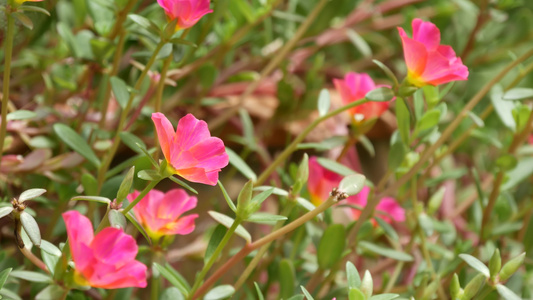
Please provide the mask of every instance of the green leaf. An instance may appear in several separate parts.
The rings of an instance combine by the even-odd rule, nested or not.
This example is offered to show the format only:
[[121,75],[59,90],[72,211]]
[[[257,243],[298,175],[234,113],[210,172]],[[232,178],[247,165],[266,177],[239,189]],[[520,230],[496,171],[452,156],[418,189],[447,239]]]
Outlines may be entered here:
[[227,231],[226,227],[222,225],[217,225],[210,238],[204,255],[204,263],[206,263],[212,256],[214,252],[222,240]]
[[100,160],[98,158],[90,147],[84,139],[80,136],[72,129],[66,125],[58,123],[53,125],[53,128],[57,136],[71,148],[77,152],[85,158],[92,164],[97,168],[99,168],[101,164]]
[[497,158],[495,163],[500,169],[504,171],[508,171],[513,169],[517,166],[518,162],[517,158],[513,155],[508,153],[504,154]]
[[163,291],[159,299],[160,300],[185,300],[185,298],[183,296],[183,295],[179,289],[175,287],[169,287]]
[[369,100],[369,101],[378,102],[387,102],[391,100],[395,97],[395,93],[394,92],[391,88],[387,87],[379,87],[373,90],[372,90],[365,95],[365,98]]
[[348,261],[346,264],[346,273],[347,277],[348,285],[351,288],[359,288],[361,284],[361,279],[358,271],[354,264],[352,262]]
[[198,192],[193,188],[189,185],[183,181],[180,180],[173,176],[170,176],[169,179],[186,189],[195,194],[198,194]]
[[390,170],[396,170],[402,163],[405,157],[406,153],[406,148],[402,140],[399,140],[392,144],[388,154],[388,163]]
[[531,167],[533,164],[533,157],[522,157],[519,161],[516,167],[508,172],[507,173],[508,180],[502,185],[502,191],[511,189],[517,185],[524,180],[530,177],[533,172],[533,168]]
[[330,108],[331,103],[329,91],[326,89],[322,89],[320,92],[318,100],[318,108],[319,116],[321,117],[327,114]]
[[50,16],[50,12],[43,8],[37,6],[31,5],[23,5],[19,7],[18,10],[36,12],[42,13],[49,16]]
[[363,175],[359,174],[352,174],[354,175],[349,175],[343,178],[339,184],[339,190],[345,193],[350,196],[355,195],[360,192],[363,188],[364,187],[366,178]]
[[124,215],[117,210],[113,209],[110,209],[108,212],[108,218],[111,226],[114,227],[124,229],[126,226],[126,219]]
[[145,156],[149,159],[152,164],[156,169],[160,167],[158,163],[156,162],[152,156],[148,151],[145,146],[144,143],[140,144],[141,143],[136,143],[137,146],[140,151],[144,153]]
[[504,125],[513,131],[516,131],[516,123],[512,113],[515,106],[513,102],[502,100],[502,89],[499,85],[493,88],[491,95],[491,101],[494,107],[494,110]]
[[237,211],[244,213],[245,215],[249,212],[247,212],[249,204],[252,198],[253,190],[253,181],[250,179],[243,187],[239,193],[237,201]]
[[300,286],[301,289],[307,300],[314,300],[314,299],[311,295],[305,288],[304,286]]
[[287,299],[291,297],[294,293],[295,281],[295,272],[294,267],[291,260],[287,259],[282,259],[279,264],[278,275],[280,287],[279,297],[282,299]]
[[96,195],[98,192],[98,184],[96,178],[92,175],[88,173],[84,173],[81,177],[81,183],[83,187],[85,195]]
[[352,175],[356,174],[356,172],[349,168],[335,161],[326,158],[320,157],[317,160],[320,165],[329,170],[341,175],[346,176]]
[[152,243],[150,238],[144,228],[136,218],[130,211],[125,216],[143,236],[149,243],[151,245]]
[[31,30],[33,29],[33,23],[29,17],[21,13],[17,12],[11,14],[13,15],[17,20],[21,22],[22,25]]
[[239,111],[240,116],[242,125],[243,127],[243,136],[247,142],[245,146],[253,150],[257,148],[256,144],[256,140],[254,132],[254,128],[253,123],[247,111],[243,108],[242,107]]
[[229,163],[234,166],[237,170],[247,178],[253,180],[254,182],[257,180],[257,176],[249,166],[245,163],[243,159],[232,150],[231,149],[226,147],[226,151],[229,157]]
[[365,241],[361,241],[360,243],[359,241],[359,246],[371,252],[400,261],[404,261],[408,262],[413,260],[412,256],[406,253],[391,249],[382,247],[372,243]]
[[476,258],[468,254],[459,254],[459,257],[463,260],[469,265],[473,268],[481,273],[486,277],[489,278],[490,276],[490,272],[488,267],[479,260]]
[[35,300],[44,300],[57,299],[61,299],[65,291],[64,289],[57,285],[49,285],[41,291],[36,295]]
[[272,194],[280,196],[286,197],[290,194],[288,192],[282,189],[270,186],[259,186],[254,188],[254,191],[264,191],[272,189]]
[[369,298],[371,299],[368,300],[390,300],[395,299],[400,297],[400,295],[396,294],[387,293],[385,294],[375,295]]
[[129,14],[128,17],[131,20],[135,23],[148,30],[152,32],[153,33],[160,35],[161,34],[159,34],[161,30],[147,19],[146,18],[139,15],[133,14]]
[[439,121],[441,112],[437,109],[433,109],[428,111],[427,111],[417,123],[416,125],[416,129],[415,130],[420,133],[421,132],[431,129],[437,125]]
[[258,284],[256,283],[258,282],[254,282],[254,285],[258,296],[258,300],[264,300],[264,297]]
[[228,205],[233,212],[236,212],[237,209],[231,198],[229,196],[226,190],[223,185],[220,181],[218,181],[218,185],[221,190],[226,201]]
[[122,109],[126,107],[130,97],[130,94],[128,90],[128,87],[124,81],[118,77],[114,76],[110,78],[110,82],[113,93],[114,94],[117,101]]
[[363,56],[363,57],[368,58],[372,57],[372,50],[368,44],[355,30],[351,29],[347,29],[346,31],[346,35],[350,40],[355,47],[360,51]]
[[18,110],[7,114],[7,121],[20,120],[25,120],[34,118],[38,115],[35,112],[26,110]]
[[51,283],[52,279],[48,276],[44,274],[36,272],[29,271],[15,270],[16,271],[11,271],[10,276],[32,282]]
[[497,290],[500,295],[500,296],[506,300],[521,300],[522,298],[514,293],[514,292],[505,286],[501,284],[497,284],[496,287]]
[[71,201],[89,201],[102,203],[107,204],[111,203],[111,201],[109,198],[97,196],[78,196],[71,198]]
[[394,86],[392,87],[396,87],[399,86],[399,83],[396,77],[392,71],[385,65],[381,62],[377,60],[373,59],[372,62],[377,65],[380,69],[382,69],[387,76],[392,82],[393,80]]
[[[168,263],[166,267],[164,267],[157,263],[153,263],[153,264],[163,277],[165,278],[185,296],[188,297],[190,290],[190,288],[186,282],[177,271],[173,270]],[[175,275],[178,274],[179,276]]]
[[2,289],[9,275],[12,270],[12,268],[8,268],[0,272],[0,289]]
[[[208,211],[208,214],[216,221],[228,228],[229,228],[233,225],[234,219],[230,217],[220,213],[213,211]],[[246,230],[243,226],[239,225],[235,231],[235,233],[243,238],[249,243],[251,242],[251,235]]]
[[146,149],[146,145],[145,144],[140,138],[129,132],[124,131],[119,134],[121,141],[129,147],[129,148],[137,153],[142,153],[144,152],[140,149]]
[[375,216],[374,218],[382,229],[383,229],[386,235],[394,241],[399,241],[399,237],[398,235],[392,226],[379,217]]
[[130,193],[131,188],[135,171],[135,166],[132,166],[126,175],[119,188],[116,199],[118,203],[121,203]]
[[199,46],[194,43],[190,41],[184,39],[178,38],[173,38],[169,40],[170,43],[175,44],[180,44],[193,47],[193,48],[197,48]]
[[363,294],[364,294],[366,299],[370,298],[372,296],[373,292],[373,279],[369,271],[367,270],[366,270],[362,279],[360,289]]
[[497,276],[501,269],[501,258],[499,249],[496,248],[489,262],[489,269],[491,277],[491,279],[493,279]]
[[6,206],[8,207],[0,207],[0,219],[10,214],[11,214],[11,212],[15,209],[11,206]]
[[362,291],[357,288],[349,288],[348,299],[351,300],[367,300],[366,296],[364,295]]
[[474,297],[481,289],[485,283],[486,281],[484,274],[479,274],[473,278],[466,286],[464,289],[464,294],[463,299],[470,299]]
[[502,99],[505,100],[509,100],[513,101],[518,100],[525,100],[533,98],[533,89],[531,88],[514,88],[504,93]]
[[20,214],[20,220],[25,231],[33,244],[37,246],[40,246],[41,242],[41,236],[39,228],[37,223],[33,217],[28,213],[24,211]]
[[159,172],[155,170],[147,169],[149,170],[142,170],[137,173],[138,178],[148,181],[153,181],[160,180],[161,178],[161,176]]
[[60,249],[53,244],[45,240],[41,240],[41,242],[40,249],[46,252],[55,256],[61,256],[62,253]]
[[329,269],[342,259],[342,254],[346,245],[346,230],[342,224],[333,224],[326,229],[319,243],[317,251],[317,258],[319,267],[323,270]]
[[254,22],[256,18],[255,17],[254,12],[252,8],[248,2],[244,0],[235,0],[231,2],[231,5],[234,5],[240,12],[250,24]]
[[468,114],[468,115],[472,121],[476,124],[476,126],[480,127],[484,127],[484,122],[480,117],[473,113],[474,112],[469,111]]
[[221,285],[212,289],[204,296],[204,300],[216,300],[225,299],[230,297],[235,293],[235,289],[230,285]]
[[253,214],[248,217],[246,221],[249,222],[261,224],[273,225],[277,223],[279,221],[287,220],[287,217],[279,215],[270,214],[268,213],[259,212]]
[[400,134],[401,139],[405,145],[409,145],[410,135],[410,113],[408,107],[403,99],[398,97],[395,102],[396,102],[396,116],[398,125],[398,129]]
[[511,277],[518,269],[524,262],[526,253],[525,252],[510,260],[505,264],[503,266],[499,274],[499,278],[501,282],[505,281]]

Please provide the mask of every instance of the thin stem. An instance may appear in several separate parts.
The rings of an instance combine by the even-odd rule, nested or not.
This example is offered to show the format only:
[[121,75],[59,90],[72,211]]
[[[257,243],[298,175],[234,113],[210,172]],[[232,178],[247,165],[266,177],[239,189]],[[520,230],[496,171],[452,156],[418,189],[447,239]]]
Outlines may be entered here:
[[132,208],[148,194],[161,180],[162,179],[158,180],[151,181],[135,199],[134,201],[129,204],[126,208],[122,210],[122,214],[126,215]]
[[[114,137],[112,146],[106,156],[99,170],[97,182],[98,182],[98,192],[100,192],[104,182],[106,173],[120,144],[120,134],[123,128],[128,115],[135,97],[135,93],[131,93],[128,101],[126,107],[122,111],[116,133]],[[138,79],[134,87],[134,90],[139,90],[142,84],[143,80],[147,74],[150,68],[156,60],[157,55],[163,46],[166,42],[162,39],[157,45],[153,52],[152,56],[146,65]]]
[[370,199],[361,214],[358,221],[350,232],[348,239],[352,247],[357,243],[356,236],[363,223],[370,217],[371,213],[379,202],[379,200],[382,196],[387,195],[395,191],[413,177],[419,170],[436,151],[451,135],[460,124],[463,119],[468,116],[468,112],[472,110],[483,98],[491,89],[498,82],[509,72],[516,66],[533,55],[533,48],[522,55],[506,67],[484,86],[464,107],[457,116],[442,134],[440,138],[425,151],[421,156],[418,162],[406,173],[388,188],[375,196],[374,198]]
[[[505,174],[505,170],[500,170],[497,175],[493,185],[493,188],[489,197],[488,203],[483,212],[483,215],[480,233],[480,239],[483,241],[487,240],[485,235],[488,223],[495,205],[497,199],[500,194],[500,190]],[[515,135],[507,152],[509,154],[514,154],[520,145],[526,140],[533,128],[533,110],[529,116],[524,129],[519,133],[515,134]]]
[[25,247],[21,247],[23,248],[19,248],[22,254],[35,265],[47,273],[50,273],[44,262],[37,257],[30,251]]
[[[238,279],[234,285],[235,290],[237,290],[243,285],[246,280],[254,270],[264,255],[270,247],[271,243],[268,243],[260,248],[258,252],[251,261]],[[287,216],[291,212],[295,205],[294,201],[290,201],[285,207],[280,215]],[[285,221],[278,221],[273,229],[275,231],[282,227]]]
[[199,288],[208,272],[219,256],[222,250],[223,250],[235,231],[242,221],[238,218],[236,218],[231,226],[225,234],[223,238],[213,253],[208,261],[204,266],[200,273],[196,278],[193,286],[189,294],[189,299],[191,299],[190,297],[194,297],[196,291]]
[[273,173],[278,166],[283,162],[296,150],[299,143],[302,142],[309,133],[322,122],[329,118],[339,114],[344,111],[362,104],[368,102],[365,98],[357,101],[352,102],[345,106],[330,112],[323,116],[316,119],[296,137],[292,143],[272,162],[266,170],[262,172],[255,183],[255,186],[258,186],[264,183],[271,173]]
[[7,114],[9,98],[10,86],[10,81],[11,65],[13,45],[14,31],[14,19],[12,15],[12,9],[8,4],[5,8],[5,13],[7,21],[7,25],[6,36],[4,51],[5,60],[4,65],[4,69],[2,97],[1,113],[0,134],[0,165],[2,159],[3,151],[7,128]]
[[223,265],[197,290],[192,299],[197,299],[201,296],[206,293],[209,288],[233,266],[253,251],[283,236],[309,221],[313,219],[318,215],[333,205],[338,201],[333,197],[331,197],[313,210],[305,214],[296,220],[285,226],[250,244],[248,244],[235,255],[232,257]]

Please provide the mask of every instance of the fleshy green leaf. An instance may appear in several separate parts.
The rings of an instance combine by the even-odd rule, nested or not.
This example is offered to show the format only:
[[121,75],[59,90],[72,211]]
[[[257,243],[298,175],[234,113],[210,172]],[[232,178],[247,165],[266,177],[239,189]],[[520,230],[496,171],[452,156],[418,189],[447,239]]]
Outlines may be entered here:
[[219,300],[228,298],[234,294],[235,293],[235,289],[230,285],[221,285],[212,289],[204,296],[204,300]]
[[227,228],[223,225],[218,225],[213,232],[209,240],[204,256],[204,263],[208,261],[211,257],[218,246],[222,240],[227,231]]
[[335,161],[325,158],[320,157],[317,160],[320,165],[329,170],[339,174],[345,176],[356,174],[356,172],[349,168]]
[[121,141],[129,147],[129,148],[137,153],[143,153],[141,149],[146,149],[146,145],[145,144],[140,138],[129,132],[123,132],[119,133]]
[[246,163],[243,159],[232,150],[230,148],[226,148],[226,151],[229,157],[229,163],[234,166],[237,170],[247,178],[252,180],[255,181],[257,180],[257,176],[253,171]]
[[359,241],[359,246],[371,252],[373,252],[381,255],[387,257],[392,258],[399,261],[412,261],[413,257],[410,255],[406,253],[391,249],[382,247],[372,243],[365,241],[361,241],[360,243]]
[[111,226],[120,228],[124,229],[126,226],[126,219],[124,215],[117,210],[114,209],[110,209],[108,212],[108,218]]
[[3,287],[9,275],[12,270],[12,268],[8,268],[0,272],[0,290]]
[[500,296],[506,300],[521,300],[522,298],[514,293],[514,292],[505,286],[501,284],[497,284],[496,287],[496,288]]
[[20,214],[20,220],[25,231],[33,244],[37,246],[40,246],[41,242],[41,237],[40,230],[37,223],[33,217],[28,213],[24,211]]
[[369,101],[380,102],[387,102],[391,100],[395,97],[394,91],[387,87],[379,87],[373,90],[372,90],[365,95],[365,98],[369,100]]
[[489,278],[490,276],[490,272],[488,267],[479,260],[476,258],[468,254],[459,254],[459,257],[463,260],[469,265],[473,268],[481,273],[486,277]]
[[125,216],[136,228],[143,236],[149,243],[150,245],[152,244],[151,240],[149,236],[143,227],[133,214],[132,214],[130,210]]
[[307,300],[314,300],[314,299],[311,295],[305,288],[304,286],[300,286],[301,289]]
[[79,196],[71,198],[71,201],[89,201],[102,203],[107,204],[111,203],[111,201],[109,198],[97,196]]
[[318,107],[319,117],[323,116],[328,113],[331,104],[329,91],[326,89],[322,89],[320,92],[318,100]]
[[71,148],[77,152],[85,158],[92,164],[97,168],[99,168],[101,164],[100,160],[98,158],[85,140],[80,136],[72,129],[66,125],[58,123],[53,125],[53,128],[57,136]]
[[513,100],[511,101],[520,100],[524,100],[533,98],[533,89],[531,88],[514,88],[504,93],[502,99],[505,100]]
[[342,257],[346,243],[346,230],[342,224],[333,224],[326,229],[319,243],[317,251],[317,256],[318,264],[321,269],[325,270],[329,269],[337,263]]
[[283,299],[288,299],[294,294],[295,282],[295,272],[294,267],[291,260],[287,259],[282,259],[279,264],[278,275],[280,285],[280,289],[279,296]]
[[358,271],[354,264],[351,262],[349,260],[346,264],[346,270],[348,285],[351,288],[359,288],[361,284],[361,279]]
[[365,176],[364,176],[360,174],[352,174],[354,175],[349,175],[343,178],[339,184],[339,190],[345,193],[350,196],[355,195],[360,192],[363,188],[365,184]]
[[279,215],[270,214],[268,213],[259,212],[253,214],[248,217],[246,221],[249,222],[261,224],[273,225],[277,223],[278,221],[287,220],[287,217]]
[[12,212],[14,208],[12,206],[9,206],[5,207],[1,207],[0,210],[0,219],[8,215]]
[[20,120],[24,120],[31,119],[37,116],[37,115],[35,112],[26,110],[18,110],[7,114],[7,121]]
[[118,203],[121,203],[127,197],[130,192],[130,191],[133,181],[135,169],[135,166],[132,166],[126,175],[119,188],[116,199]]
[[52,283],[52,279],[48,276],[44,274],[36,272],[19,270],[15,270],[10,273],[10,276],[32,282]]
[[[220,213],[213,211],[208,211],[208,214],[214,219],[221,224],[228,228],[229,228],[233,225],[234,219],[230,217]],[[243,238],[248,242],[251,242],[251,235],[246,230],[243,226],[239,225],[235,231],[235,233]]]
[[168,263],[166,267],[156,263],[154,263],[155,268],[159,271],[161,275],[165,278],[185,296],[187,297],[189,293],[190,289],[190,287],[186,282],[184,278],[177,272],[178,271],[173,270]]
[[221,190],[226,201],[228,205],[232,211],[236,212],[236,207],[232,200],[229,196],[226,190],[223,185],[220,181],[218,181],[218,185]]

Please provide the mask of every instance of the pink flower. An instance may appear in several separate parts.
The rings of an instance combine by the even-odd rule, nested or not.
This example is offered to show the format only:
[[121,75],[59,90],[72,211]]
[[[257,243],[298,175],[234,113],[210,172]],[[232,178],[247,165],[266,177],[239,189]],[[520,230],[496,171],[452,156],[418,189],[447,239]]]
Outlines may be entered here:
[[[173,189],[166,193],[156,190],[151,190],[133,209],[137,218],[151,237],[157,239],[164,235],[173,235],[177,234],[184,235],[191,233],[195,227],[194,220],[199,216],[196,214],[182,216],[182,214],[195,208],[197,204],[197,198],[192,196],[190,198],[187,193],[181,189]],[[133,201],[141,192],[135,191],[127,196],[128,200]]]
[[[344,105],[363,99],[368,92],[384,85],[376,85],[367,73],[360,73],[351,72],[346,74],[344,79],[332,79],[337,90],[340,94]],[[349,112],[354,118],[355,122],[359,122],[361,121],[379,117],[389,108],[389,102],[368,102],[350,109]]]
[[75,264],[75,281],[81,285],[88,285],[99,288],[112,289],[131,287],[146,287],[146,273],[147,267],[135,259],[138,251],[138,247],[134,238],[124,233],[122,229],[107,227],[94,236],[92,224],[88,218],[75,211],[69,211],[62,214],[63,218],[65,222],[71,250],[72,258]]
[[426,85],[438,85],[458,80],[467,80],[468,74],[468,69],[456,55],[454,51],[450,46],[444,45],[440,45],[440,31],[432,22],[425,22],[420,19],[415,19],[412,21],[413,37],[409,38],[406,33],[402,28],[398,27],[404,51],[404,55],[408,71],[407,79],[412,84],[419,87]]
[[218,178],[218,174],[223,167],[227,166],[229,159],[222,140],[211,136],[206,122],[196,119],[192,114],[188,114],[179,121],[176,132],[168,119],[162,113],[152,113],[152,119],[155,125],[158,137],[164,157],[173,169],[172,172],[190,181],[212,185],[216,185]]
[[[376,208],[375,214],[382,219],[388,223],[392,223],[392,221],[401,222],[405,221],[405,211],[393,198],[387,197],[383,197],[380,201]],[[356,205],[363,208],[367,205],[368,196],[370,192],[370,187],[365,186],[359,193],[353,196],[347,198],[346,201],[350,204]],[[354,208],[350,210],[352,215],[354,219],[358,219],[362,211]]]
[[214,11],[210,9],[210,0],[156,0],[159,4],[164,10],[169,20],[178,19],[177,24],[177,29],[183,29],[191,27],[197,23],[203,16]]
[[308,167],[309,165],[308,189],[310,193],[311,197],[311,202],[316,206],[327,200],[333,188],[338,187],[339,184],[343,177],[338,174],[326,169],[317,162],[317,157],[313,157],[309,158]]

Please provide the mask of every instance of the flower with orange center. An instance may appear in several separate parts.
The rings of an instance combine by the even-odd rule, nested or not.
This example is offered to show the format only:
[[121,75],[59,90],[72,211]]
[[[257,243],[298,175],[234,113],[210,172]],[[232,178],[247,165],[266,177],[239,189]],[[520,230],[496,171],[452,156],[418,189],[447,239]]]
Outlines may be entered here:
[[412,22],[413,33],[412,38],[408,37],[404,29],[398,27],[399,34],[401,38],[404,52],[404,56],[408,71],[407,80],[412,84],[418,87],[429,85],[435,86],[458,80],[467,80],[469,73],[468,68],[462,63],[461,58],[457,57],[452,47],[445,45],[440,45],[440,31],[433,23],[424,21],[420,19],[414,19]]

